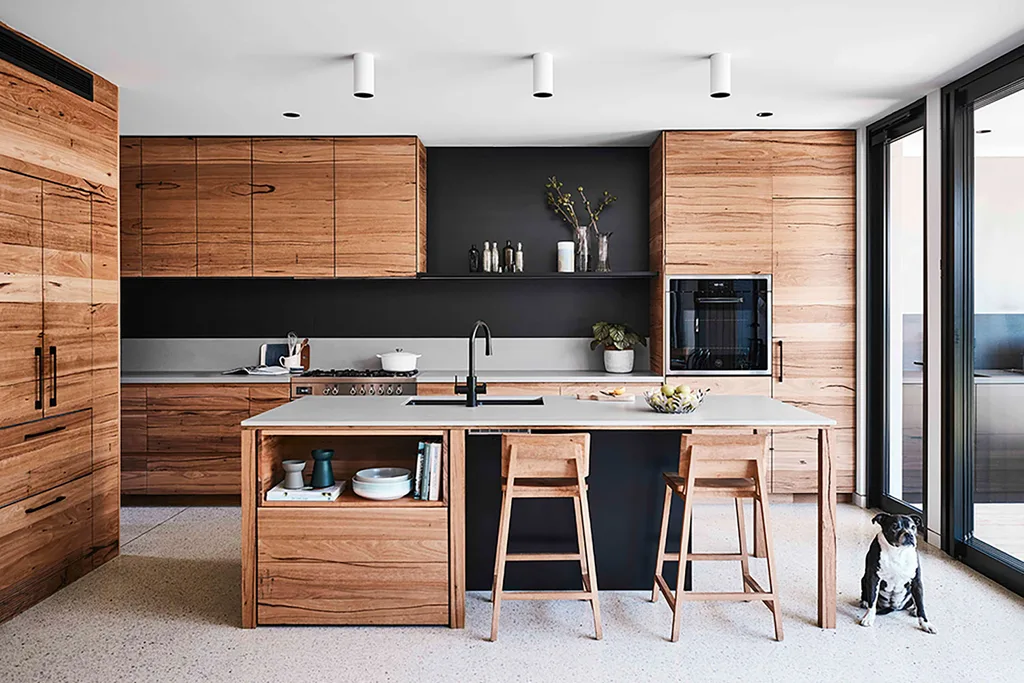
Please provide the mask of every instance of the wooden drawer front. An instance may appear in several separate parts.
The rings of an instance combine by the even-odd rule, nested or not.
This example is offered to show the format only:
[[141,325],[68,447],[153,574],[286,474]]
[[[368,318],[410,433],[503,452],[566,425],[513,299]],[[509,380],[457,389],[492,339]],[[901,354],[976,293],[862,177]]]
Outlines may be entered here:
[[91,542],[92,493],[91,476],[87,475],[61,486],[9,505],[0,509],[0,581],[0,587],[7,587],[39,575],[56,571],[83,557]]
[[289,402],[290,398],[290,384],[281,384],[278,385],[253,386],[249,388],[250,399],[249,406],[249,412],[250,416],[254,416]]
[[86,410],[0,430],[0,505],[4,505],[47,490],[88,473],[92,470],[91,411]]
[[147,448],[149,453],[164,452],[184,453],[199,452],[209,452],[240,454],[241,446],[241,422],[249,417],[248,408],[244,410],[196,411],[188,410],[150,410],[147,416]]
[[147,416],[145,412],[122,412],[121,421],[121,435],[122,451],[129,453],[136,452],[145,452],[147,448]]
[[260,624],[419,625],[448,625],[448,563],[387,563],[369,562],[353,565],[324,562],[273,562],[259,564],[257,595],[257,619]]
[[147,406],[147,389],[145,386],[133,385],[121,385],[121,408],[122,412],[133,411],[144,411]]
[[147,494],[147,466],[148,458],[145,453],[130,453],[126,452],[121,455],[120,465],[121,479],[121,494]]
[[561,395],[569,396],[586,395],[597,393],[603,390],[613,389],[619,387],[624,387],[627,393],[635,395],[638,400],[642,400],[642,394],[647,391],[660,388],[660,383],[643,384],[635,383],[619,384],[615,382],[614,378],[610,378],[607,383],[573,383],[560,385]]
[[224,411],[248,411],[248,387],[235,385],[161,385],[147,387],[147,410]]
[[260,562],[299,558],[328,562],[353,563],[371,561],[394,562],[448,562],[447,510],[443,508],[381,508],[300,509],[260,508],[258,521],[259,555]]
[[440,508],[423,509],[377,508],[302,509],[260,508],[258,515],[258,619],[260,623],[387,624],[448,624],[448,547],[447,510]]
[[146,457],[145,486],[147,494],[162,495],[212,495],[217,494],[238,495],[241,489],[240,478],[240,447],[235,453],[151,453]]
[[560,385],[557,383],[487,383],[487,395],[497,396],[504,395],[523,395],[527,396],[548,395],[560,395]]

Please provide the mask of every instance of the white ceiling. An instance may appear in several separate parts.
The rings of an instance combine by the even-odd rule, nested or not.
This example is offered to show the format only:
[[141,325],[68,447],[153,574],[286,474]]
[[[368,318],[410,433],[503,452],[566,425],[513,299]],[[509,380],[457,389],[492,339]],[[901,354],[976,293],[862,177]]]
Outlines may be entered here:
[[[0,0],[0,19],[114,82],[121,87],[121,129],[125,135],[417,134],[429,145],[544,145],[647,144],[656,130],[676,128],[776,128],[855,127],[918,97],[1024,40],[1024,3],[1019,0],[705,0],[503,0],[362,0],[176,0],[169,2],[130,0]],[[351,54],[360,50],[376,54],[376,98],[362,101],[351,96]],[[733,53],[733,97],[721,101],[708,98],[708,54],[719,51]],[[545,100],[532,98],[530,53],[551,51],[555,58],[555,97]],[[301,119],[283,119],[282,111],[301,111]],[[773,119],[754,118],[761,109],[775,111]]]

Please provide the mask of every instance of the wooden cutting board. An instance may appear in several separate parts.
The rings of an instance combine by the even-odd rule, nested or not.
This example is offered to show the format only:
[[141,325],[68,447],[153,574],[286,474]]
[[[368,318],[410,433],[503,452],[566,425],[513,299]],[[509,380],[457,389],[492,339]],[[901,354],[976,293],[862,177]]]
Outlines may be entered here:
[[616,402],[634,402],[636,398],[635,394],[628,393],[617,396],[611,396],[597,392],[599,393],[577,394],[576,396],[578,400],[590,400]]

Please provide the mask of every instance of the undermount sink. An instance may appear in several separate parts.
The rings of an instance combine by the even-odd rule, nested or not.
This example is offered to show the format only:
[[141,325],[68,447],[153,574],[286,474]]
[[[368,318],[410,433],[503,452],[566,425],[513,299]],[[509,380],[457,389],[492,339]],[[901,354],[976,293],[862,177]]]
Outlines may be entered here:
[[[479,397],[478,401],[480,406],[495,405],[509,406],[530,405],[544,405],[544,400],[542,396],[534,397]],[[408,400],[404,405],[409,406],[466,406],[466,398],[454,398],[416,397]]]

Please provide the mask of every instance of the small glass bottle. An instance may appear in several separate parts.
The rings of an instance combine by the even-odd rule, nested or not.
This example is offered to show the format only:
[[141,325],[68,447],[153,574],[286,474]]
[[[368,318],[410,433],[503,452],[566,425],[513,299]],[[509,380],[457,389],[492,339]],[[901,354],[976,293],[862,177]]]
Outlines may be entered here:
[[470,249],[468,254],[469,260],[469,272],[472,273],[480,272],[482,269],[481,254],[476,245],[474,243]]
[[484,244],[482,258],[482,264],[483,272],[492,272],[491,246],[489,241],[485,241]]
[[497,243],[496,241],[491,244],[491,252],[492,272],[496,272],[498,273],[502,272],[500,256],[498,250]]
[[515,254],[515,272],[520,273],[524,272],[524,254],[522,244],[523,243],[519,242],[516,249]]
[[514,263],[514,250],[511,241],[507,239],[503,252],[503,266],[505,272],[515,272]]

